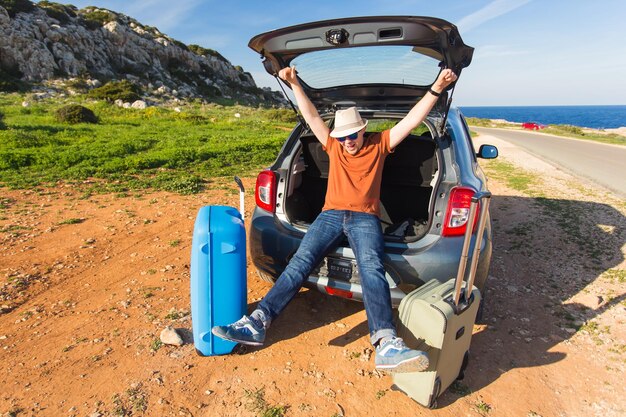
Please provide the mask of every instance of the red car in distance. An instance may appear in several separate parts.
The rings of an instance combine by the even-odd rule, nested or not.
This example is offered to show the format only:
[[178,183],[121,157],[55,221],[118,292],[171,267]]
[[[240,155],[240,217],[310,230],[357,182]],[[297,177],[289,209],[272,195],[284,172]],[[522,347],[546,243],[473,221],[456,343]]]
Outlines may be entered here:
[[523,129],[536,130],[540,130],[545,128],[547,126],[538,123],[532,122],[526,122],[521,124]]

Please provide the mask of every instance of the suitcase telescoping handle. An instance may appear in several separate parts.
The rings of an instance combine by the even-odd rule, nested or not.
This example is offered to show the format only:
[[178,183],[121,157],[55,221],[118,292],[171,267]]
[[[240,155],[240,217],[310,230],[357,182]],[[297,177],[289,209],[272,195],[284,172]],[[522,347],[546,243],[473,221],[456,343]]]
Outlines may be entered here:
[[457,307],[461,299],[462,285],[464,280],[471,238],[477,209],[480,202],[480,214],[470,269],[469,275],[464,293],[465,300],[469,302],[469,298],[475,278],[481,243],[486,223],[488,209],[491,197],[491,193],[487,191],[478,192],[472,197],[471,202],[469,216],[462,249],[460,262],[455,284],[454,299],[454,303]]
[[240,209],[241,219],[244,220],[244,199],[245,191],[244,186],[240,178],[234,175],[234,179],[239,188],[240,194]]

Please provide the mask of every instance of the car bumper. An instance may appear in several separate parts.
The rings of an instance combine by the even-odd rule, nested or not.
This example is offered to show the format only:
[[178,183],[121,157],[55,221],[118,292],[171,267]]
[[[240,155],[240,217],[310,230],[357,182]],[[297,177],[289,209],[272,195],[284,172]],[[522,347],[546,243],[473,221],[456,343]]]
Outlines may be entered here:
[[[389,282],[393,305],[397,306],[406,293],[434,279],[444,282],[456,276],[464,237],[443,238],[439,236],[428,235],[422,241],[407,244],[387,243],[386,248],[385,264],[387,281]],[[271,214],[257,208],[252,219],[249,234],[249,244],[251,259],[257,269],[267,274],[278,277],[286,267],[289,261],[298,249],[303,233],[295,229],[287,227]],[[332,295],[338,295],[358,301],[362,301],[362,291],[360,283],[332,278],[323,273],[315,273],[307,278],[307,286],[316,288]],[[476,273],[475,285],[482,291],[487,278],[492,249],[490,229],[487,228],[481,246],[481,252]],[[349,247],[340,247],[330,253],[329,256],[345,259],[355,259]],[[474,248],[470,246],[470,256]]]

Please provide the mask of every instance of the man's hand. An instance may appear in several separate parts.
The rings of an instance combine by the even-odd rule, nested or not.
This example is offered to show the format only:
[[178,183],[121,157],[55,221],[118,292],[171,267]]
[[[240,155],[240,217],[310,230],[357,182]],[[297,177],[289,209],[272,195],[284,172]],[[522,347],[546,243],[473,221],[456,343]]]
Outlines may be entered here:
[[439,75],[437,79],[433,84],[432,89],[436,92],[441,93],[446,87],[452,83],[457,80],[457,75],[450,69],[444,69]]
[[280,70],[278,75],[282,79],[292,85],[299,85],[299,82],[297,78],[297,74],[295,66],[291,67],[287,67]]

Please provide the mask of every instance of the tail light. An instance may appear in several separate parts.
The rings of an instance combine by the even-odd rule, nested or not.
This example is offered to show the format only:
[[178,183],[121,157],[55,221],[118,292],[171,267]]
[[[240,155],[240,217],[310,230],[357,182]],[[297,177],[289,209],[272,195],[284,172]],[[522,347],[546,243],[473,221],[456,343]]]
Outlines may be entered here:
[[[464,235],[469,217],[471,199],[475,193],[474,189],[462,187],[452,188],[451,192],[446,215],[442,233],[444,237],[460,236]],[[475,226],[478,216],[476,216],[474,226]]]
[[255,189],[255,198],[257,206],[262,209],[273,213],[275,212],[276,198],[276,174],[270,170],[263,170],[257,177]]

